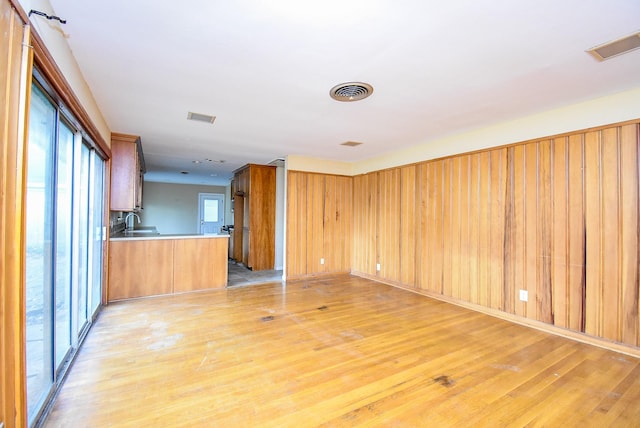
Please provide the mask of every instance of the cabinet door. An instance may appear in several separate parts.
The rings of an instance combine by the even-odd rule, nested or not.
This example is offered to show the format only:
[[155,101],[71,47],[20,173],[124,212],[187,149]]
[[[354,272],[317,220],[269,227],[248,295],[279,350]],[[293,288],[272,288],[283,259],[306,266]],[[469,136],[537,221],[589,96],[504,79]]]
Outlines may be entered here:
[[136,204],[136,190],[139,171],[138,166],[137,151],[135,141],[128,141],[113,138],[111,148],[112,153],[111,164],[111,204],[110,209],[114,211],[134,211]]
[[352,177],[326,175],[325,179],[324,228],[324,250],[325,260],[324,271],[334,273],[347,272],[351,271],[351,237],[352,231],[351,227],[352,209]]
[[288,171],[287,204],[287,276],[293,278],[326,273],[344,273],[351,271],[352,213],[353,179],[349,177],[293,171]]
[[287,231],[286,257],[287,277],[292,278],[304,276],[307,274],[307,212],[308,207],[307,198],[307,172],[289,171],[287,181],[287,223],[286,227]]
[[324,175],[316,174],[309,174],[307,178],[307,218],[306,222],[307,242],[307,273],[311,274],[325,272],[326,255],[324,251],[324,213],[325,179]]
[[275,216],[276,170],[275,166],[251,165],[249,169],[249,201],[245,195],[245,212],[249,206],[248,219],[246,215],[244,220],[250,222],[243,225],[249,229],[249,241],[248,258],[249,266],[255,270],[266,270],[274,268],[275,252]]
[[134,190],[135,194],[135,201],[134,210],[138,210],[142,209],[143,186],[143,180],[144,174],[140,170],[137,175],[136,185]]
[[176,239],[174,245],[173,293],[218,288],[224,288],[227,284],[227,267],[226,258],[219,255],[227,252],[228,240],[224,238]]
[[109,280],[108,301],[137,297],[167,294],[172,292],[173,276],[173,240],[127,240],[125,241],[111,241],[109,256]]

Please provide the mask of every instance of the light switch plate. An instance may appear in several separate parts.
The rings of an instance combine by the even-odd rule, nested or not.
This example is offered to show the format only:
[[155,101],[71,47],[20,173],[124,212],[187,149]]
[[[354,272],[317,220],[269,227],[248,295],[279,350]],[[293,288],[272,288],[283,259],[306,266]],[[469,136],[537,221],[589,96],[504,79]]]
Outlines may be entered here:
[[376,265],[376,270],[379,271],[381,270],[381,265],[382,264],[378,263]]
[[325,264],[325,259],[323,258],[320,259],[320,264],[323,265]]

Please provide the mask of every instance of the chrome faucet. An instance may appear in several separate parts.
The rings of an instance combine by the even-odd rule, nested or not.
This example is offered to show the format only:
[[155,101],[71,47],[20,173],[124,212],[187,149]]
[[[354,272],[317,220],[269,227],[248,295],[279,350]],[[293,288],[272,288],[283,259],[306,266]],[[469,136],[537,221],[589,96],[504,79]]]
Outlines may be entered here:
[[132,219],[131,224],[129,227],[128,221],[131,216],[134,216],[138,221],[138,225],[140,222],[140,218],[138,214],[131,212],[125,217],[125,222],[126,228],[133,229],[134,227],[135,221],[133,220]]

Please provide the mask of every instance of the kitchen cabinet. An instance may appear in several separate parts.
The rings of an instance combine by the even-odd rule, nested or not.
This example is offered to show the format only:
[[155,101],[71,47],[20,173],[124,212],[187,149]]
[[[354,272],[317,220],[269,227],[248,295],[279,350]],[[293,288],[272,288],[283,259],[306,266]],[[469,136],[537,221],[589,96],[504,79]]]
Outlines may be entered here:
[[269,165],[248,164],[234,172],[235,191],[234,198],[234,259],[253,270],[266,270],[274,268],[275,258],[275,218],[276,196],[276,167]]
[[288,184],[287,207],[287,279],[326,274],[348,273],[351,269],[352,209],[353,180],[351,177],[295,171],[289,171],[287,180]]
[[111,142],[111,150],[112,154],[111,163],[111,201],[110,210],[130,212],[142,209],[142,200],[143,176],[146,171],[140,137],[136,136],[116,133],[112,133]]
[[109,255],[109,279],[108,300],[112,301],[140,297],[151,296],[226,287],[228,278],[227,260],[228,236],[224,235],[165,236],[160,235],[156,237],[130,238],[111,239]]
[[147,296],[167,294],[172,293],[173,281],[173,240],[132,239],[130,240],[114,240],[110,241],[109,262],[109,278],[108,301]]
[[227,262],[228,238],[194,238],[192,239],[178,239],[174,241],[173,270],[173,289],[174,293],[225,287],[227,283],[228,267]]

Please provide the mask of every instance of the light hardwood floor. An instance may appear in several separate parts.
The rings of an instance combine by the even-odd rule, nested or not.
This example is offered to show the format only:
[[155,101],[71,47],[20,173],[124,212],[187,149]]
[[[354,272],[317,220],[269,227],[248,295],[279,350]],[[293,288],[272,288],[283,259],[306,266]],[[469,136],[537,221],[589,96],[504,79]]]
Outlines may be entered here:
[[219,427],[392,426],[398,427],[481,426],[637,426],[640,422],[640,361],[635,358],[558,337],[375,282],[350,276],[282,284],[278,283],[119,302],[105,307],[79,354],[47,420],[46,427]]

